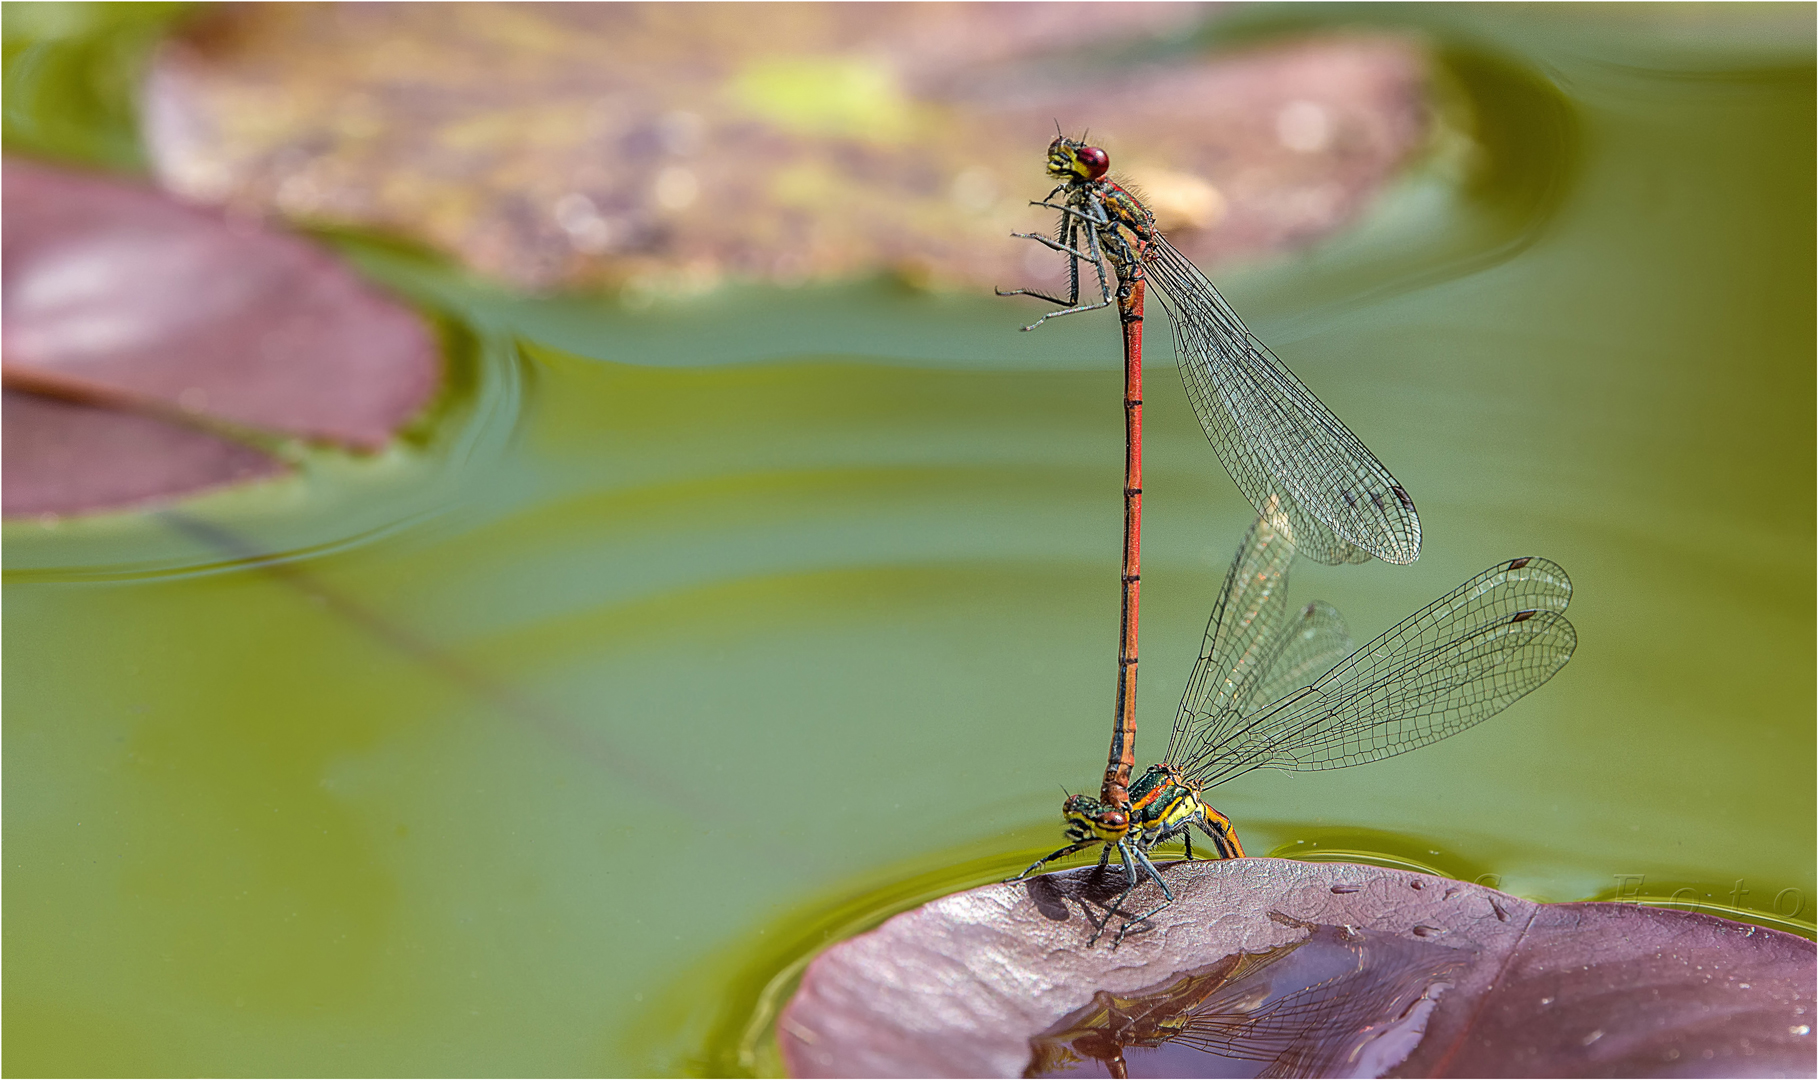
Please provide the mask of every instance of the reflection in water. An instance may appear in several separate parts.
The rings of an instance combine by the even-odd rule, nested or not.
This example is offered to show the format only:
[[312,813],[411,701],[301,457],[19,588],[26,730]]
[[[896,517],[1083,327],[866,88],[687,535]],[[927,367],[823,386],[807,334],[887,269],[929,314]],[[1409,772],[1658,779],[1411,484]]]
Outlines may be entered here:
[[1258,953],[1238,953],[1126,997],[1103,991],[1032,1041],[1033,1058],[1025,1076],[1287,1077],[1310,1076],[1377,1077],[1403,1060],[1418,1042],[1433,1004],[1465,961],[1460,951],[1377,931],[1305,923],[1271,911],[1272,920],[1309,931],[1301,940]]

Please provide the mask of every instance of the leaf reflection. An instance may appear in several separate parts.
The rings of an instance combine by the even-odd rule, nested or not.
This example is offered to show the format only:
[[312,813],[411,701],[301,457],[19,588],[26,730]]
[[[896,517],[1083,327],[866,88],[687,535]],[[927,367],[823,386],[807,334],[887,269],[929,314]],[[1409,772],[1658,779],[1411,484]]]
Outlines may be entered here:
[[1418,1043],[1434,1001],[1470,958],[1462,951],[1378,931],[1307,923],[1270,911],[1272,920],[1308,931],[1300,940],[1258,953],[1239,953],[1125,997],[1101,990],[1086,1004],[1031,1041],[1033,1056],[1025,1076],[1379,1076],[1404,1059]]

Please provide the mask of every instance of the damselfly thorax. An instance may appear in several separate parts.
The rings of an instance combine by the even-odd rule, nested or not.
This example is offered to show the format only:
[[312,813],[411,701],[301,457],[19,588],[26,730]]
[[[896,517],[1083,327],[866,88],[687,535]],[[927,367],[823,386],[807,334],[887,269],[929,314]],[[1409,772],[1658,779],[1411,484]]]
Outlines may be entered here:
[[1201,799],[1199,789],[1184,777],[1180,769],[1170,763],[1152,764],[1131,786],[1133,821],[1132,828],[1140,833],[1144,847],[1152,847],[1179,837],[1184,842],[1187,859],[1194,858],[1190,828],[1197,828],[1211,839],[1219,859],[1244,857],[1243,848],[1229,819]]

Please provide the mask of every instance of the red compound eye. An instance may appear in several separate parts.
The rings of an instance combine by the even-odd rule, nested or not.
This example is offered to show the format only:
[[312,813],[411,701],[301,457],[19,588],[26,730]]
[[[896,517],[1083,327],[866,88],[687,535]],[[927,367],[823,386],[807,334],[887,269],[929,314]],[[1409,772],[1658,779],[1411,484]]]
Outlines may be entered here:
[[1105,175],[1109,167],[1109,156],[1103,149],[1096,147],[1083,147],[1078,150],[1076,155],[1081,164],[1085,166],[1086,174],[1089,179],[1095,180]]
[[1118,811],[1112,811],[1104,814],[1101,818],[1102,823],[1111,828],[1120,828],[1126,825],[1127,821],[1126,815]]

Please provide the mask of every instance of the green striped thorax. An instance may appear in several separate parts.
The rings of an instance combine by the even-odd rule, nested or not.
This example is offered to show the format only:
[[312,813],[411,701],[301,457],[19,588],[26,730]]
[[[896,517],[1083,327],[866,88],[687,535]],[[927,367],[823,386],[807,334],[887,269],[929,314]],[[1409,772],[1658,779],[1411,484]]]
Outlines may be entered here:
[[1219,858],[1244,857],[1243,849],[1228,818],[1201,799],[1198,791],[1173,764],[1161,763],[1149,766],[1130,788],[1133,812],[1132,830],[1139,835],[1141,844],[1147,848],[1172,837],[1185,836],[1189,825],[1196,825],[1216,842]]
[[1142,834],[1146,842],[1153,843],[1160,835],[1177,831],[1203,812],[1197,792],[1189,786],[1175,767],[1164,764],[1155,764],[1148,767],[1131,786],[1132,805],[1135,811],[1135,829]]

